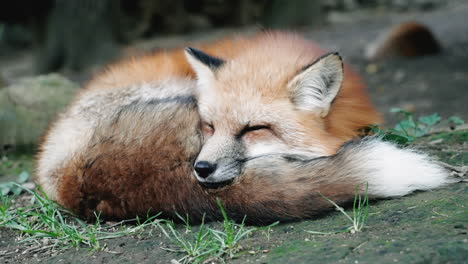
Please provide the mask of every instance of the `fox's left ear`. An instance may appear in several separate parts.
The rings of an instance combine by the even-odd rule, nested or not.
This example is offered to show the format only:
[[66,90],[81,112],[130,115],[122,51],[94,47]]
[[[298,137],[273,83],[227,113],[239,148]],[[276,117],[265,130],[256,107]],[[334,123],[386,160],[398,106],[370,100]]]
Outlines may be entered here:
[[207,54],[195,48],[187,47],[185,50],[185,55],[189,63],[196,74],[197,75],[197,79],[199,83],[203,84],[210,81],[210,80],[214,79],[214,75],[217,70],[226,62],[221,59]]
[[331,104],[337,95],[342,85],[343,77],[343,64],[340,55],[336,52],[330,53],[324,55],[311,64],[306,67],[293,78],[288,84],[288,88],[290,92],[290,99],[295,104],[298,109],[317,112],[322,118],[328,114]]

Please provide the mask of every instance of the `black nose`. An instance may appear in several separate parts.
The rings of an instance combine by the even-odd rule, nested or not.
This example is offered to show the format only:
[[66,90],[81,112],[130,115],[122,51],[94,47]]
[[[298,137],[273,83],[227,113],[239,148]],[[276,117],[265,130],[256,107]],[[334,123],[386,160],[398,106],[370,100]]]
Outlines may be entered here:
[[195,163],[194,168],[198,176],[202,178],[206,178],[216,170],[217,165],[206,161],[199,161]]

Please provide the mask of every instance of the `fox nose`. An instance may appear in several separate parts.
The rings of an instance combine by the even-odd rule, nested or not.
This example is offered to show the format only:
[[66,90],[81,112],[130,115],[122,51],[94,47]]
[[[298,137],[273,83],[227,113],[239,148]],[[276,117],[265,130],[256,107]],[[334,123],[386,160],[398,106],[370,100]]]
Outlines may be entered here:
[[199,161],[195,163],[194,168],[198,176],[202,178],[206,178],[216,170],[217,165],[206,161]]

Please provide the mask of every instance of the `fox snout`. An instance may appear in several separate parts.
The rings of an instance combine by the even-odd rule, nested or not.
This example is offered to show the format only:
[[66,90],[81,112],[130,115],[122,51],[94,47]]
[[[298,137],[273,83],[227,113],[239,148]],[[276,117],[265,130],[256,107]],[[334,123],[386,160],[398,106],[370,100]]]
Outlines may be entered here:
[[194,169],[198,177],[205,179],[206,178],[212,174],[216,169],[217,168],[217,164],[215,163],[211,163],[207,161],[199,161],[194,164]]
[[204,160],[200,160],[195,162],[194,166],[194,170],[196,178],[200,184],[204,187],[209,188],[219,188],[232,183],[234,179],[240,175],[240,163],[233,160],[220,159],[216,162],[211,162]]
[[223,136],[216,135],[207,140],[200,152],[193,166],[195,177],[202,186],[210,188],[216,188],[230,183],[240,175],[244,157],[241,144],[239,142]]

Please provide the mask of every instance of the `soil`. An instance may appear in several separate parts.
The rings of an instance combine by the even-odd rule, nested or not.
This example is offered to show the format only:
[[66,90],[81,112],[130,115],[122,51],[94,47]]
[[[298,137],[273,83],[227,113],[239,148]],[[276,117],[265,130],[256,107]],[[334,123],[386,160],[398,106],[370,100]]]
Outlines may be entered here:
[[[394,124],[398,117],[388,112],[391,107],[401,107],[422,114],[438,113],[444,118],[454,115],[468,121],[468,28],[465,21],[468,14],[468,3],[460,2],[456,5],[449,5],[430,12],[393,13],[373,14],[371,10],[337,16],[340,21],[318,30],[305,30],[306,35],[332,50],[338,50],[364,77],[369,86],[369,90],[378,109],[384,114],[388,125]],[[348,226],[347,219],[339,212],[330,213],[317,219],[274,226],[268,236],[265,232],[258,232],[242,241],[242,248],[237,258],[228,260],[228,263],[429,263],[468,263],[468,183],[460,182],[438,190],[417,193],[397,199],[373,201],[370,206],[370,214],[363,232],[320,235],[309,234],[307,230],[331,232]],[[168,263],[173,259],[179,259],[183,255],[162,250],[171,244],[158,230],[106,241],[107,251],[94,252],[84,248],[67,250],[59,252],[37,252],[17,243],[18,232],[0,228],[0,262],[8,263]],[[444,48],[443,52],[437,55],[411,59],[396,59],[373,63],[367,62],[363,57],[363,47],[379,33],[390,26],[400,22],[415,19],[424,23],[432,29]],[[445,132],[424,137],[417,146],[453,165],[466,165],[468,161],[468,130]],[[13,64],[7,80],[28,72],[27,68]],[[220,227],[220,223],[210,223],[216,227]]]

